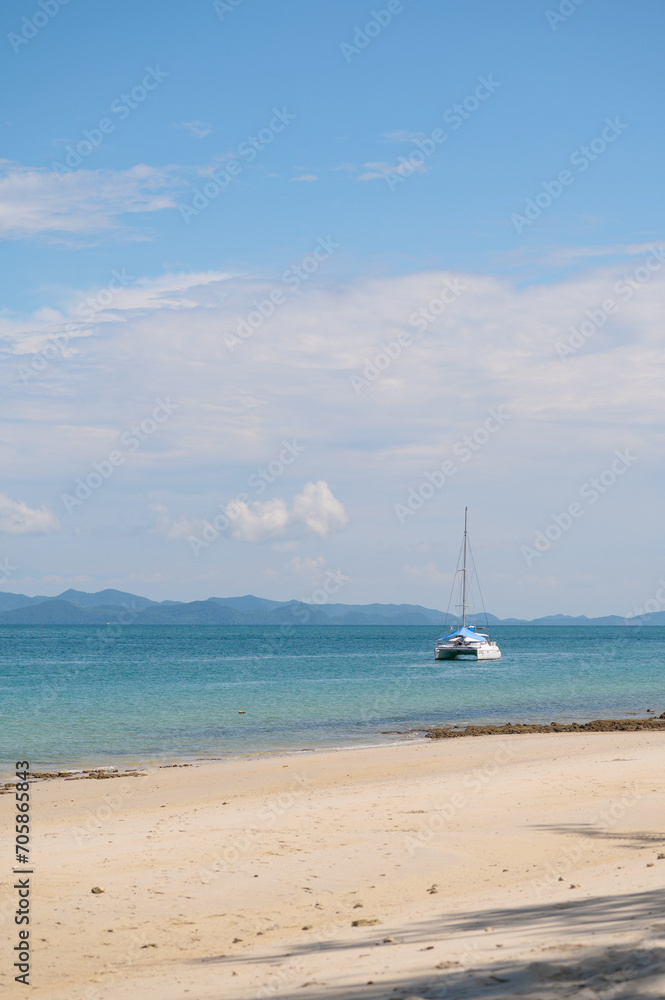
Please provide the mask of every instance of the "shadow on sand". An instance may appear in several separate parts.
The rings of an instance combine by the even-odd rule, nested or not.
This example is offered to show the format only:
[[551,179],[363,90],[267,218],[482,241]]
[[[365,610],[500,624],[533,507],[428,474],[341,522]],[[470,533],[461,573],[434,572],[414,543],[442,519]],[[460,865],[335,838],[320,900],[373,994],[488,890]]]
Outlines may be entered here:
[[[527,1000],[557,1000],[572,997],[588,1000],[653,1000],[665,998],[665,889],[637,893],[601,896],[556,903],[442,915],[402,929],[392,924],[377,930],[374,936],[356,941],[334,939],[302,943],[280,960],[273,955],[226,958],[227,962],[239,968],[244,964],[266,965],[265,983],[252,994],[258,998],[299,998],[303,1000],[425,1000],[469,1000],[486,997],[495,1000],[523,997]],[[366,956],[376,949],[376,974],[344,986],[309,976],[296,966],[314,953],[334,952],[340,957],[337,967],[348,984],[348,972],[361,953]],[[378,972],[385,963],[384,949],[400,948],[404,967],[412,966],[421,952],[433,945],[431,971],[411,976],[391,976]],[[532,944],[537,961],[490,958],[491,935],[484,936],[487,930],[497,932],[509,930],[519,937],[519,951],[524,952]],[[594,947],[592,933],[629,935],[629,939],[610,947]],[[446,945],[450,955],[461,956],[462,962],[446,959]],[[543,961],[541,956],[549,951],[553,956]],[[235,1000],[227,992],[223,1000]]]
[[662,833],[651,831],[640,832],[636,831],[627,832],[602,829],[592,824],[541,824],[531,826],[530,829],[565,834],[572,836],[590,838],[600,842],[617,841],[624,841],[622,846],[628,849],[639,850],[648,847],[665,845],[665,839]]

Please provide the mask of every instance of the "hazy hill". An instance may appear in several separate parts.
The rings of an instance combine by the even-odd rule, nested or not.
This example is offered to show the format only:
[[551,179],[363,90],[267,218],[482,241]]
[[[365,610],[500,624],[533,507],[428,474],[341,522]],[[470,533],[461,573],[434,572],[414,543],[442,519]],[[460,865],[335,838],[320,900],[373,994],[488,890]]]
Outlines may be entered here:
[[57,599],[47,599],[38,603],[0,613],[0,624],[53,625],[91,625],[104,624],[115,619],[118,613],[122,612],[123,608],[117,607],[88,609],[77,606],[69,602]]
[[[409,604],[387,604],[347,605],[343,604],[307,605],[297,601],[280,602],[248,595],[232,598],[211,597],[206,600],[185,603],[166,600],[159,602],[118,590],[108,589],[92,594],[70,589],[54,598],[0,592],[0,624],[46,625],[51,624],[89,625],[113,623],[145,625],[256,625],[406,626],[435,626],[443,631],[457,622],[457,618],[437,610]],[[528,621],[516,618],[500,619],[488,613],[487,620],[490,625],[508,625],[538,627],[574,626],[665,626],[665,610],[630,619],[615,615],[593,618],[582,616],[550,615]],[[469,616],[469,621],[484,624],[484,615]]]
[[48,597],[27,597],[26,595],[0,592],[0,612],[6,611],[28,606],[50,600]]
[[289,602],[280,602],[256,597],[252,595],[241,596],[243,597],[229,598],[210,597],[208,600],[242,611],[271,610],[274,608]]
[[153,605],[181,603],[172,601],[156,602],[146,598],[112,589],[108,589],[91,594],[71,589],[57,596],[57,599],[67,601],[80,607],[91,608],[102,606],[121,606],[141,610]]
[[136,624],[147,625],[159,624],[204,625],[224,625],[247,624],[244,613],[217,604],[210,601],[198,601],[167,606],[152,605],[136,616]]

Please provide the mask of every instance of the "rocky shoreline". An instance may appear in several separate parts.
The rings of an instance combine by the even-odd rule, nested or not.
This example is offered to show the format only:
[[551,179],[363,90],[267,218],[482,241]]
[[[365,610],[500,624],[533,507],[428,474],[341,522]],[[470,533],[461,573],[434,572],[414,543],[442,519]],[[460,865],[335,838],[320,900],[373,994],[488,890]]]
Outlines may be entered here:
[[585,723],[562,724],[553,722],[549,725],[537,724],[506,723],[502,725],[470,725],[463,728],[436,728],[425,730],[425,736],[430,739],[445,739],[468,736],[503,735],[568,733],[633,731],[644,730],[665,730],[665,712],[659,718],[595,720]]

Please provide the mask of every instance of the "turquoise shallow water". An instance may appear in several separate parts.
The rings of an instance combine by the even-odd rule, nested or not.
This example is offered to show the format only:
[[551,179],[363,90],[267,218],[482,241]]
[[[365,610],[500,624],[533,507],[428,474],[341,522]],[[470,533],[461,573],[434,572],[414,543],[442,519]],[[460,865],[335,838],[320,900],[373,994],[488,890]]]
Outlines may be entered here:
[[456,722],[575,721],[665,711],[665,628],[496,627],[492,634],[501,643],[502,659],[479,664],[474,661],[435,662],[432,651],[438,631],[430,627],[300,627],[285,635],[278,627],[155,627],[3,626],[0,631],[0,765],[27,757],[35,767],[221,757],[260,752],[374,744],[401,737],[383,732]]

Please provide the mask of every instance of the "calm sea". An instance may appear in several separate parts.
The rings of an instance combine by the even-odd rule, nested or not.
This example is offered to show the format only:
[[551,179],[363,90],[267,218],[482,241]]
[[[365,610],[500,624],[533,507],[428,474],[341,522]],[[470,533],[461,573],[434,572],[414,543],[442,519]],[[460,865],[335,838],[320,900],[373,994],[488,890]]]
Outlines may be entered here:
[[492,634],[502,645],[502,659],[478,664],[474,661],[435,662],[432,649],[439,630],[429,627],[300,627],[285,635],[278,627],[166,627],[4,626],[0,630],[0,768],[5,772],[14,760],[29,759],[34,766],[158,762],[304,749],[378,744],[406,737],[385,731],[410,730],[441,723],[567,722],[664,711],[665,628],[496,627]]

